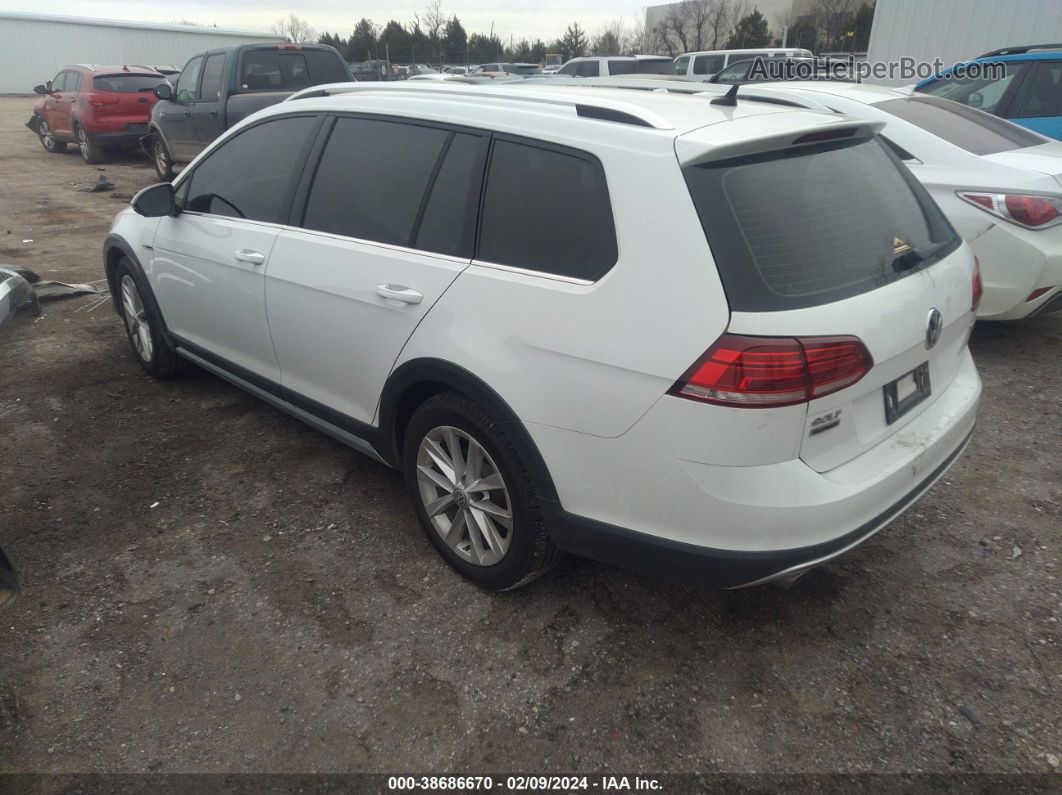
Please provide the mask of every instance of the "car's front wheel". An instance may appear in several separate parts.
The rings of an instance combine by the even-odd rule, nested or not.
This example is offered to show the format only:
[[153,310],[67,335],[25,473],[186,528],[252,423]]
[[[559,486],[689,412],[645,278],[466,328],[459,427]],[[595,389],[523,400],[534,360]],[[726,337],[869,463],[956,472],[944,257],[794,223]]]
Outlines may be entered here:
[[47,121],[42,117],[38,119],[37,128],[37,132],[43,148],[50,153],[61,153],[66,151],[67,147],[67,143],[56,139]]
[[150,375],[157,378],[168,378],[185,371],[188,367],[187,362],[176,355],[167,342],[159,310],[150,289],[128,259],[122,258],[117,267],[115,281],[118,291],[122,317],[130,344],[141,367]]
[[174,178],[173,163],[165,144],[159,136],[155,135],[152,140],[152,158],[154,167],[160,180],[164,182],[171,182]]
[[461,395],[445,392],[425,402],[414,413],[407,427],[403,447],[403,465],[406,481],[418,519],[432,544],[451,566],[475,584],[493,590],[508,590],[524,584],[545,572],[559,555],[543,525],[538,499],[526,470],[501,425],[475,402]]
[[84,127],[78,126],[76,135],[81,155],[84,161],[89,164],[98,164],[104,160],[104,153],[103,148],[93,143],[90,139]]

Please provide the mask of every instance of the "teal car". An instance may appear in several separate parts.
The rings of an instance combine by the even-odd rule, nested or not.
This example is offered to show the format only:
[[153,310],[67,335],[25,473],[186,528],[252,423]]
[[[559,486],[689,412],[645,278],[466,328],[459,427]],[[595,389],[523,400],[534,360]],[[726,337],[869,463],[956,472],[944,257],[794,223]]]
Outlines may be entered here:
[[[917,84],[914,91],[959,102],[993,114],[1049,137],[1062,140],[1062,44],[997,50],[945,71],[938,77],[929,78]],[[975,77],[958,73],[973,63],[998,63],[1004,66],[1002,72],[994,76]]]

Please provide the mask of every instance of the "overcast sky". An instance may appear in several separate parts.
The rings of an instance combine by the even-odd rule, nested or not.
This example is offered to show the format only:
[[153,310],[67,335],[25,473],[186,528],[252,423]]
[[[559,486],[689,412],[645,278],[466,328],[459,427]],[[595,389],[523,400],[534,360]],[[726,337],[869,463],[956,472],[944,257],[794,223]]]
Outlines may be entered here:
[[[278,18],[292,12],[309,21],[317,30],[349,34],[357,20],[364,16],[382,24],[393,18],[405,23],[426,5],[427,0],[316,0],[286,3],[282,0],[184,0],[169,2],[153,0],[51,0],[45,4],[38,0],[0,0],[0,11],[8,11],[160,22],[191,21],[202,24],[267,31]],[[456,14],[467,31],[488,33],[493,20],[495,32],[505,40],[511,35],[548,40],[559,37],[570,22],[577,21],[592,34],[601,26],[620,16],[629,21],[644,14],[645,3],[638,0],[488,0],[443,0],[443,11],[449,15]]]

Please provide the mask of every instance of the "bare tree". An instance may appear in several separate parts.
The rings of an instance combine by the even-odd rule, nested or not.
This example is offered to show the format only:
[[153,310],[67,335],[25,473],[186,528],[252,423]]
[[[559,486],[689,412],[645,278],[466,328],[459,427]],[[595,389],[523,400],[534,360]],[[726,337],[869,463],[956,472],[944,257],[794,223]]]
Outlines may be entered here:
[[663,23],[665,40],[668,44],[669,54],[672,50],[671,40],[673,36],[678,43],[681,52],[690,52],[690,42],[693,37],[692,22],[689,5],[697,0],[683,0],[683,2],[674,3],[668,6]]
[[317,39],[317,34],[314,28],[305,20],[292,13],[288,17],[279,19],[272,27],[273,32],[286,37],[292,43],[301,43],[312,42]]
[[853,12],[854,0],[812,0],[810,14],[814,23],[818,39],[818,45],[820,49],[828,50],[834,47],[850,22]]
[[592,40],[591,50],[594,55],[619,55],[624,53],[627,36],[623,18],[616,18],[602,26]]
[[623,52],[631,55],[646,54],[652,54],[656,52],[650,41],[650,33],[647,28],[646,21],[646,15],[643,9],[642,15],[634,17],[633,22],[627,27],[623,44]]
[[431,43],[433,50],[433,54],[441,65],[442,60],[441,47],[442,33],[446,26],[448,18],[443,11],[441,0],[430,0],[429,4],[421,14],[414,16],[414,20],[424,32]]

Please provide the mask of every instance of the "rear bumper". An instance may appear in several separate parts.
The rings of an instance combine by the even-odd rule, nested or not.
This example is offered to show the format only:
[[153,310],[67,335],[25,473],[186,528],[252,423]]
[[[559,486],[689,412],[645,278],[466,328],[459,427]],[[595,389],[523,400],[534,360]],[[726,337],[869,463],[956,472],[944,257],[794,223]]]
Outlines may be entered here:
[[790,579],[839,556],[867,540],[912,505],[942,477],[967,447],[973,435],[972,429],[954,450],[927,476],[897,502],[859,527],[830,541],[799,548],[765,552],[747,552],[716,549],[664,539],[566,513],[556,501],[544,505],[547,520],[557,544],[566,551],[639,573],[672,581],[712,585],[719,588],[741,588]]
[[133,147],[137,149],[140,145],[140,140],[149,132],[147,123],[137,124],[130,123],[119,130],[94,131],[86,127],[86,132],[90,140],[94,144],[105,147]]
[[[721,443],[723,428],[707,425],[703,416],[706,407],[671,398],[650,410],[635,427],[617,439],[571,438],[559,430],[528,427],[556,483],[560,502],[543,505],[556,544],[568,551],[648,574],[730,588],[788,576],[840,554],[874,534],[901,513],[940,478],[966,447],[975,423],[982,383],[966,350],[951,384],[916,418],[861,455],[830,470],[818,473],[797,457],[766,465],[700,464],[682,444],[688,437],[707,452]],[[747,433],[748,448],[757,442]]]

